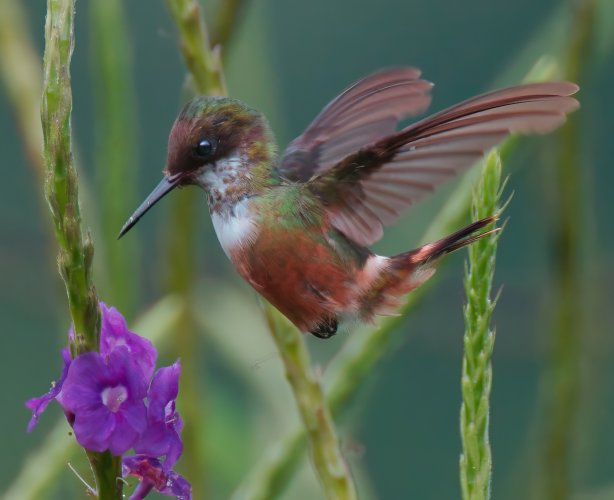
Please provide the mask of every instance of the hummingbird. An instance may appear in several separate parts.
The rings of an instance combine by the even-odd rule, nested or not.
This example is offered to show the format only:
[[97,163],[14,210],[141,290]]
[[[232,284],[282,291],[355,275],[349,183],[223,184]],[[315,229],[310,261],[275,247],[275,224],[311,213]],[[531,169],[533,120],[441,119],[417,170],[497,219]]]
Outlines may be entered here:
[[382,237],[384,227],[394,223],[405,209],[416,204],[443,183],[476,163],[486,152],[511,133],[546,134],[563,123],[567,114],[580,106],[573,96],[580,88],[573,83],[561,81],[520,85],[479,95],[399,129],[398,121],[423,113],[430,106],[432,83],[421,78],[421,71],[411,66],[382,70],[355,82],[327,105],[311,123],[280,155],[272,131],[263,114],[234,98],[200,95],[186,104],[171,128],[164,177],[128,220],[118,236],[124,236],[153,205],[178,186],[198,185],[207,195],[209,211],[220,245],[240,275],[299,329],[320,338],[330,338],[339,329],[357,321],[373,322],[376,316],[394,314],[404,296],[425,282],[433,274],[439,258],[498,229],[486,229],[496,221],[496,215],[479,220],[437,241],[391,257],[378,255],[368,248]]

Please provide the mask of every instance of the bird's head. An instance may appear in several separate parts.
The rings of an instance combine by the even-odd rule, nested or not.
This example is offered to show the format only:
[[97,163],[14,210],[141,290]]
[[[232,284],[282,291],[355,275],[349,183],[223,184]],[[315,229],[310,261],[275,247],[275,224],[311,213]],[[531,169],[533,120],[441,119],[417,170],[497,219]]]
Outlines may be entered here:
[[268,123],[262,114],[239,101],[228,97],[218,97],[200,96],[187,103],[173,124],[169,137],[167,162],[163,172],[164,178],[128,220],[120,232],[119,237],[127,233],[151,207],[176,187],[188,185],[199,185],[210,193],[222,183],[234,181],[237,175],[252,177],[251,167],[260,164],[275,154],[275,144]]

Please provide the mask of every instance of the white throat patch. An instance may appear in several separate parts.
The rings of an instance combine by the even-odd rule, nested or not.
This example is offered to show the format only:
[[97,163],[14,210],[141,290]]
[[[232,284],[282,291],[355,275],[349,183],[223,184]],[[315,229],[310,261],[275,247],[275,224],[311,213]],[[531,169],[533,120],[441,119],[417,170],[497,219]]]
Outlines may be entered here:
[[230,253],[238,247],[243,247],[247,246],[253,242],[258,234],[256,222],[249,209],[250,198],[238,202],[233,206],[231,210],[225,210],[222,212],[212,212],[211,217],[216,234],[221,245],[228,258],[232,257]]
[[246,180],[246,176],[250,175],[245,166],[248,160],[241,151],[237,149],[224,158],[217,161],[213,167],[205,169],[199,178],[200,184],[208,191],[210,211],[214,228],[219,241],[226,255],[230,258],[232,251],[239,247],[246,247],[254,241],[257,235],[257,228],[255,220],[249,208],[250,200],[248,196],[237,198],[233,191]]

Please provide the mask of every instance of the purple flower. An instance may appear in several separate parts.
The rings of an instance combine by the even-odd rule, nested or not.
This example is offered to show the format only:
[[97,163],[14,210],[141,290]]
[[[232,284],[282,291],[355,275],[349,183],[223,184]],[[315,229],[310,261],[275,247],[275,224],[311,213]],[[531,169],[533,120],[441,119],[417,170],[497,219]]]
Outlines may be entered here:
[[45,410],[49,403],[54,400],[61,390],[71,364],[71,356],[68,348],[64,348],[61,352],[64,364],[60,378],[57,382],[53,382],[50,390],[45,394],[37,398],[32,398],[26,402],[26,407],[32,411],[32,416],[27,427],[27,431],[31,432],[38,423],[39,417]]
[[158,369],[148,390],[147,430],[135,447],[135,452],[156,457],[165,455],[164,468],[169,471],[181,456],[183,445],[179,435],[184,424],[176,410],[175,401],[178,394],[178,382],[181,370],[180,362],[176,361],[172,366]]
[[[183,424],[174,404],[178,394],[181,368],[179,361],[170,366],[154,371],[157,353],[151,342],[128,330],[125,320],[117,310],[100,302],[102,315],[100,351],[81,354],[73,360],[68,349],[62,349],[64,365],[61,377],[45,395],[30,400],[25,404],[33,412],[28,428],[30,432],[37,423],[40,415],[52,400],[56,400],[62,407],[79,443],[86,449],[100,452],[108,450],[114,455],[120,456],[133,447],[139,455],[124,459],[124,475],[137,475],[141,480],[132,497],[137,500],[143,498],[152,490],[181,499],[191,499],[191,485],[172,469],[184,450],[180,435]],[[70,328],[69,341],[74,343],[74,330]],[[164,462],[159,461],[164,456]]]
[[141,481],[130,498],[132,500],[142,500],[153,489],[158,492],[170,496],[174,496],[179,500],[191,500],[192,496],[190,483],[182,476],[171,470],[167,470],[157,459],[143,455],[137,455],[123,458],[123,476],[131,475],[139,478]]
[[143,379],[149,381],[153,374],[157,356],[156,349],[150,341],[130,331],[127,327],[125,319],[115,308],[106,306],[102,301],[100,307],[102,315],[100,342],[100,354],[106,358],[118,347],[125,347],[131,355],[134,362],[141,372]]
[[73,428],[77,441],[87,449],[100,452],[110,450],[113,455],[121,455],[134,446],[147,426],[146,408],[143,400],[146,394],[147,384],[126,348],[120,347],[112,351],[106,360],[98,353],[91,352],[80,355],[72,362],[61,390],[56,399],[65,411],[74,414]]

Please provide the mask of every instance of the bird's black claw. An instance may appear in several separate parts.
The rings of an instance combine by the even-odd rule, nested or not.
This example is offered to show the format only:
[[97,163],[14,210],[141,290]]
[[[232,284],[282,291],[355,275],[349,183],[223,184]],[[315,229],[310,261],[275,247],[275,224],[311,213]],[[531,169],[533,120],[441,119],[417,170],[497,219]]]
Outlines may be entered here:
[[335,335],[338,327],[338,323],[336,318],[324,318],[316,328],[309,332],[320,339],[327,339]]

